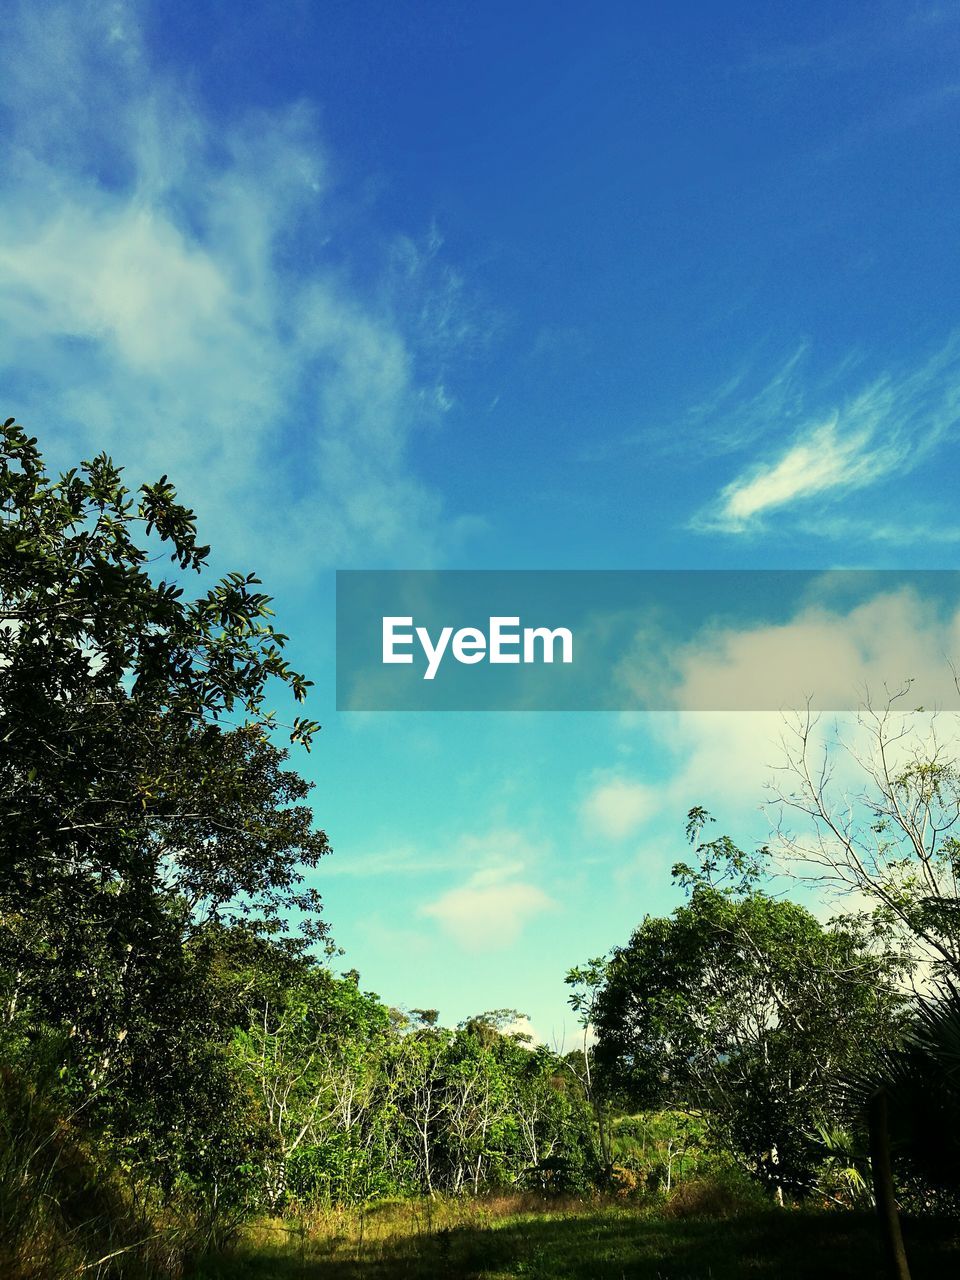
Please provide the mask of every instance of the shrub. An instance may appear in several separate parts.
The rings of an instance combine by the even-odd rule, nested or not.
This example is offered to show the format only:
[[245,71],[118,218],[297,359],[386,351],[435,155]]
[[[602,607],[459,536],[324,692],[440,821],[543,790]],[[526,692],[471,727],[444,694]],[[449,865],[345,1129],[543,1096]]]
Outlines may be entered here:
[[740,1170],[730,1169],[723,1172],[690,1179],[681,1183],[672,1191],[664,1206],[664,1215],[676,1218],[728,1218],[770,1207],[770,1200],[761,1187]]
[[641,1179],[635,1171],[627,1167],[614,1163],[610,1170],[610,1184],[615,1195],[622,1198],[635,1194],[642,1184]]
[[18,1070],[7,1066],[0,1067],[0,1273],[8,1280],[51,1280],[88,1270],[103,1278],[122,1275],[130,1280],[156,1280],[180,1275],[183,1259],[178,1232],[162,1229],[136,1203],[133,1189],[105,1159],[79,1127],[75,1116],[67,1115]]

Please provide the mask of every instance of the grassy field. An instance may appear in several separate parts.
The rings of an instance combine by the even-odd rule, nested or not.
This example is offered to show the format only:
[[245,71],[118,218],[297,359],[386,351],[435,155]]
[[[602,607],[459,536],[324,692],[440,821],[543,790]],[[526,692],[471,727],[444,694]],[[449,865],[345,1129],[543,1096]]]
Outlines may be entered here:
[[[652,1212],[615,1204],[543,1204],[528,1198],[506,1197],[493,1200],[372,1206],[365,1211],[330,1211],[299,1222],[264,1221],[249,1230],[228,1256],[203,1263],[195,1274],[203,1280],[392,1280],[396,1277],[465,1280],[554,1280],[736,1280],[741,1277],[768,1277],[772,1280],[853,1280],[883,1276],[876,1225],[872,1215],[771,1208],[713,1218]],[[905,1224],[914,1280],[960,1274],[960,1241],[956,1227]]]

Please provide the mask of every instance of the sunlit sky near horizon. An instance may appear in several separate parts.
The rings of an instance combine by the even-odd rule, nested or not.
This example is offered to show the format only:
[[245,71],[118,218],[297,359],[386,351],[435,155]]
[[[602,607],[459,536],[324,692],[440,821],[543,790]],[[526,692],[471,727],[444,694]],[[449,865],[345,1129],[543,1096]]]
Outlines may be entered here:
[[[317,683],[309,713],[325,725],[312,755],[299,761],[335,851],[316,874],[342,961],[392,1004],[438,1008],[445,1022],[506,1005],[528,1013],[537,1036],[555,1042],[574,1029],[562,981],[567,968],[624,940],[645,912],[670,910],[686,810],[703,803],[743,842],[766,838],[763,783],[780,728],[777,715],[336,714],[333,706],[333,570],[337,568],[955,567],[960,533],[955,497],[960,419],[960,8],[932,3],[608,5],[273,0],[269,3],[33,3],[0,13],[0,316],[4,414],[16,414],[58,466],[107,448],[136,484],[168,472],[197,513],[218,570],[256,568],[272,593],[295,660]],[[897,632],[906,604],[879,600],[869,633]]]

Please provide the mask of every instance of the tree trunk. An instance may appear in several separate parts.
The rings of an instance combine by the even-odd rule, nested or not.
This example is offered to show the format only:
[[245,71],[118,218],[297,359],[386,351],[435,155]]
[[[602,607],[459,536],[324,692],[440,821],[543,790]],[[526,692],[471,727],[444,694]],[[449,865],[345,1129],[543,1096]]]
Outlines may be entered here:
[[887,1116],[888,1104],[886,1091],[881,1088],[873,1095],[868,1105],[868,1116],[872,1179],[877,1210],[880,1220],[890,1280],[911,1280],[901,1231],[900,1220],[894,1192],[888,1122]]

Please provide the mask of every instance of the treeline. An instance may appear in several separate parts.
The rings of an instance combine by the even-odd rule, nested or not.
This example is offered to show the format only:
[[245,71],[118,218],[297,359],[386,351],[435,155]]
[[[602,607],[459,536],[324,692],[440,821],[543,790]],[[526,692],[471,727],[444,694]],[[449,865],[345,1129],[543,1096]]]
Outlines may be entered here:
[[147,1035],[125,1028],[107,1034],[117,1047],[85,1053],[75,1032],[28,1002],[7,1023],[3,1044],[6,1062],[64,1115],[76,1112],[75,1133],[97,1133],[114,1157],[161,1204],[212,1201],[224,1216],[321,1203],[355,1203],[386,1196],[475,1193],[493,1186],[582,1191],[595,1184],[600,1167],[589,1112],[575,1067],[543,1046],[528,1048],[524,1034],[504,1030],[514,1011],[492,1011],[451,1030],[438,1026],[432,1010],[406,1015],[360,990],[354,975],[337,977],[327,968],[233,927],[210,929],[190,943],[189,987],[164,994],[177,1017],[164,1027],[153,1018]]
[[583,1191],[596,1181],[598,1165],[589,1115],[576,1070],[546,1047],[528,1048],[525,1035],[505,1029],[516,1012],[503,1009],[480,1015],[451,1030],[437,1025],[436,1011],[422,1010],[406,1015],[359,989],[355,973],[337,979],[326,969],[304,961],[278,975],[268,952],[261,948],[249,964],[226,970],[235,995],[228,1055],[236,1084],[258,1133],[246,1196],[248,1204],[267,1209],[318,1203],[360,1203],[379,1197],[472,1193],[499,1186]]

